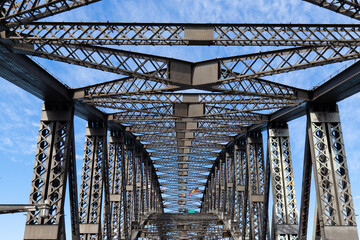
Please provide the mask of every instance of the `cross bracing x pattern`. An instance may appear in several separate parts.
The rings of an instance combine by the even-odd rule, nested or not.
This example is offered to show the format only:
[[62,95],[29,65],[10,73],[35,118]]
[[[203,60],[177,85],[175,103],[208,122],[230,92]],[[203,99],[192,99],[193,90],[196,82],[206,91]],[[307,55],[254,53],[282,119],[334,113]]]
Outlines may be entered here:
[[[360,24],[272,24],[138,23],[84,22],[40,22],[47,17],[100,1],[96,0],[5,0],[0,5],[0,44],[3,59],[27,55],[118,74],[117,79],[79,88],[71,88],[66,99],[67,112],[81,114],[91,109],[104,117],[102,123],[89,122],[86,138],[83,171],[79,203],[75,199],[72,207],[79,205],[79,214],[73,209],[73,230],[80,222],[80,229],[72,232],[87,240],[99,237],[102,223],[104,238],[131,238],[134,233],[151,238],[169,236],[175,225],[179,234],[194,234],[205,239],[211,239],[206,232],[225,233],[221,237],[237,237],[263,239],[270,235],[267,229],[267,199],[271,171],[274,191],[278,192],[275,202],[272,236],[289,239],[297,238],[294,226],[298,225],[291,159],[288,134],[275,134],[286,126],[270,128],[269,146],[273,148],[266,165],[260,133],[251,129],[261,130],[278,112],[300,108],[317,99],[317,92],[275,82],[265,78],[275,75],[360,58]],[[74,169],[68,173],[61,166],[74,166],[72,119],[54,119],[42,118],[31,196],[34,205],[46,198],[53,199],[50,218],[40,219],[38,210],[28,214],[27,225],[54,224],[60,225],[57,237],[61,236],[63,198],[67,174],[74,178]],[[327,131],[333,134],[336,147],[325,156],[337,155],[332,166],[324,165],[323,158],[312,151],[318,171],[314,179],[322,184],[321,190],[328,196],[335,192],[340,196],[337,202],[330,197],[318,200],[318,207],[326,216],[326,224],[356,225],[349,186],[345,157],[338,145],[342,144],[340,123],[321,123],[309,113],[309,145],[321,141],[320,148],[327,142],[326,138],[315,134]],[[271,50],[193,62],[121,49],[124,45],[271,46]],[[304,0],[316,5],[359,20],[360,4],[355,0]],[[193,229],[180,218],[172,226],[160,212],[183,212],[200,207],[206,221]],[[4,66],[2,76],[13,82],[11,64],[18,66],[15,60]],[[337,171],[338,179],[330,179],[328,171]],[[101,224],[102,196],[104,191],[104,218]],[[343,216],[334,210],[341,200]],[[186,195],[189,191],[201,187],[196,196]],[[44,112],[54,111],[50,106],[44,105]],[[112,132],[107,144],[107,125]],[[300,223],[300,234],[307,227]],[[287,233],[281,224],[290,225]],[[27,90],[26,84],[16,83]],[[49,186],[42,183],[49,178]],[[151,213],[161,214],[145,218]],[[72,192],[77,188],[71,183]],[[335,104],[337,100],[326,100]],[[287,209],[279,209],[285,204]],[[333,186],[341,185],[340,190]]]

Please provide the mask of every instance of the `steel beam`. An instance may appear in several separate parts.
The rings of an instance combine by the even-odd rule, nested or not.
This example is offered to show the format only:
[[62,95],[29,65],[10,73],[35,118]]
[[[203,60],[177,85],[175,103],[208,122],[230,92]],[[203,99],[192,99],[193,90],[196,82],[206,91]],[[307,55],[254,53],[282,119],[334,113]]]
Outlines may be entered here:
[[289,240],[297,238],[299,229],[298,222],[298,216],[295,191],[291,152],[289,131],[287,124],[279,124],[281,123],[268,127],[268,142],[269,154],[268,156],[271,169],[272,190],[273,196],[273,222],[271,239],[287,239]]
[[120,239],[125,236],[125,224],[128,224],[125,222],[126,216],[126,208],[124,204],[124,190],[126,186],[124,184],[124,166],[125,162],[123,156],[125,136],[124,132],[115,131],[111,131],[109,138],[108,158],[109,162],[109,172],[110,208],[111,216],[110,223],[111,229],[104,228],[104,239],[108,238],[106,233],[110,233],[111,239]]
[[13,49],[18,52],[24,54],[28,54],[52,60],[83,66],[100,70],[143,79],[171,83],[180,86],[185,86],[190,84],[191,80],[191,63],[181,60],[146,54],[110,48],[96,46],[83,44],[83,45],[60,44],[62,45],[41,44],[32,46],[19,44],[21,45],[12,45]]
[[102,202],[103,198],[108,196],[103,196],[104,185],[104,181],[108,181],[105,172],[105,167],[107,159],[107,127],[105,123],[101,122],[88,122],[86,130],[84,153],[84,157],[80,190],[80,198],[79,202],[80,216],[80,236],[82,240],[98,239],[102,239],[101,226]]
[[[223,58],[210,60],[196,63],[194,67],[193,85],[205,85],[218,84],[224,82],[234,82],[246,79],[272,75],[287,72],[338,62],[359,58],[360,55],[358,46],[347,46],[337,47],[329,45],[324,47],[318,46],[293,48],[257,53]],[[200,78],[196,76],[196,71],[210,71],[210,68],[215,73],[208,77]]]
[[[312,167],[312,163],[310,150],[309,139],[309,131],[306,130],[305,148],[304,159],[303,170],[302,185],[301,200],[300,213],[299,232],[298,236],[299,240],[305,240],[307,239],[308,227],[308,221],[310,209],[310,199],[311,183]],[[309,126],[307,126],[307,129],[309,129]]]
[[70,145],[70,152],[69,165],[68,172],[69,170],[68,177],[69,186],[70,202],[71,222],[72,236],[72,240],[79,240],[80,238],[80,229],[79,222],[80,224],[79,215],[78,191],[77,174],[76,160],[75,145],[75,137],[73,133],[71,140],[73,144]]
[[[54,22],[37,22],[29,24],[13,26],[6,34],[5,39],[15,40],[20,43],[28,43],[32,44],[45,43],[57,44],[61,43],[78,44],[111,45],[205,45],[232,46],[326,46],[330,44],[335,46],[352,45],[358,45],[360,36],[359,25],[333,24],[231,24],[211,24],[201,23],[197,24],[177,23],[173,24],[169,23],[114,23]],[[308,2],[321,2],[311,0]]]
[[4,0],[0,5],[1,12],[0,15],[0,21],[5,23],[6,27],[12,27],[20,24],[27,23],[51,16],[66,11],[86,5],[99,1],[100,0],[50,0],[46,1],[30,0]]
[[311,3],[330,10],[350,17],[355,19],[360,20],[360,15],[359,13],[360,9],[360,5],[358,0],[303,0]]
[[[171,85],[165,82],[147,80],[140,78],[134,78],[128,77],[80,88],[74,90],[74,99],[88,99],[108,97],[124,97],[127,95],[136,96],[143,95],[154,98],[154,96],[159,96],[156,98],[161,98],[170,99],[171,95],[174,100],[183,101],[187,103],[194,102],[207,102],[211,100],[215,101],[224,100],[228,97],[222,95],[224,94],[231,96],[233,98],[240,95],[286,99],[302,99],[307,100],[310,98],[309,91],[274,82],[259,78],[247,79],[234,83],[224,83],[217,86],[210,87],[189,85],[180,87]],[[193,93],[183,93],[181,94],[173,92],[195,88],[202,92],[197,94]],[[214,93],[202,93],[204,91],[211,91]],[[185,96],[189,97],[185,101]]]
[[249,239],[262,239],[262,236],[264,233],[262,228],[264,219],[264,213],[263,211],[264,207],[265,181],[265,168],[264,161],[263,148],[262,133],[250,133],[247,137],[247,164],[248,178],[247,182],[248,186],[248,202],[249,210],[247,220],[250,221],[248,224],[250,228],[248,233]]
[[73,108],[71,104],[65,104],[58,105],[47,101],[43,106],[35,161],[34,172],[30,194],[30,204],[35,205],[40,205],[46,203],[50,205],[49,214],[47,217],[41,217],[39,210],[29,212],[27,216],[24,238],[28,240],[33,239],[65,239],[64,205],[66,184],[67,176],[70,163],[71,152],[73,147],[71,147],[73,138]]
[[318,215],[320,224],[321,239],[359,239],[356,225],[355,214],[355,209],[354,209],[348,170],[341,127],[339,112],[336,104],[318,104],[309,106],[308,116],[308,133],[311,156],[315,179],[315,185],[317,196]]
[[[323,84],[317,87],[309,93],[311,97],[308,102],[330,102],[328,101],[338,102],[352,96],[360,91],[360,62],[357,62],[352,65],[336,75],[327,81]],[[255,124],[248,128],[247,131],[262,131],[267,129],[268,122],[288,122],[295,119],[300,117],[306,115],[306,109],[307,104],[305,103],[296,106],[286,107],[281,109],[269,115],[268,121],[260,124]],[[240,138],[243,134],[239,134],[236,138]]]

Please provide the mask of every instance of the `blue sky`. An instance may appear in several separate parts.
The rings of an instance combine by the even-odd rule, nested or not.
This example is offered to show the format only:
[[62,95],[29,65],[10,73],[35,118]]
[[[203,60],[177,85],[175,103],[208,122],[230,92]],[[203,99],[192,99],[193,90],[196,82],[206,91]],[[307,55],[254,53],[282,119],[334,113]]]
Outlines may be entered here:
[[[357,23],[357,21],[299,0],[256,0],[252,1],[244,0],[235,1],[231,0],[205,0],[201,1],[181,0],[125,0],[121,1],[113,0],[104,0],[100,2],[46,19],[46,21],[85,21],[134,22],[194,22],[219,23]],[[2,92],[0,99],[1,114],[0,123],[0,159],[1,163],[0,174],[0,203],[28,203],[42,102],[28,93],[0,78],[0,88]],[[358,106],[360,98],[358,94],[339,103],[346,150],[356,212],[360,213],[360,188],[357,184],[360,180],[360,149],[358,145],[360,138],[360,110]],[[179,47],[126,46],[121,48],[133,51],[142,52],[194,61],[198,61],[217,57],[237,55],[270,49],[262,47]],[[79,87],[117,78],[117,75],[35,58],[38,62],[51,72],[61,81],[72,87]],[[267,79],[308,89],[326,79],[345,63],[341,63],[328,66],[272,76]],[[289,123],[291,139],[296,190],[298,203],[300,202],[306,119],[302,117]],[[26,216],[22,214],[0,215],[0,239],[23,239]],[[75,117],[75,131],[78,177],[80,177],[81,170],[86,121]],[[67,213],[67,233],[71,230]],[[313,188],[311,202],[316,201]],[[313,219],[313,212],[311,212],[310,223]]]

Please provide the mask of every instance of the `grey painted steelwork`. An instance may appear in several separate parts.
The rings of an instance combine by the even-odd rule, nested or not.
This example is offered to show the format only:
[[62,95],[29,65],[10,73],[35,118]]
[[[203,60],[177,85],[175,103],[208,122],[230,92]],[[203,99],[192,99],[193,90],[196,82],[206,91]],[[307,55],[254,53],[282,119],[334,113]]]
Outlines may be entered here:
[[341,238],[352,239],[358,239],[354,208],[347,164],[339,114],[336,104],[317,104],[310,107],[308,113],[308,130],[309,144],[315,180],[317,196],[317,218],[318,218],[321,237],[325,239],[337,239]]
[[164,213],[160,214],[153,214],[147,219],[146,224],[146,228],[141,231],[138,236],[141,239],[187,239],[191,238],[196,239],[230,239],[231,236],[221,218],[220,218],[215,214],[209,214],[201,213],[191,214],[187,213],[175,214],[169,214]]
[[266,46],[270,45],[279,46],[308,46],[321,45],[326,46],[330,44],[337,46],[343,46],[349,44],[358,45],[360,36],[359,25],[331,24],[211,24],[201,23],[195,24],[181,23],[177,24],[163,23],[83,23],[70,22],[66,23],[60,22],[35,22],[30,24],[18,25],[10,28],[10,32],[6,33],[5,39],[15,40],[19,43],[39,44],[43,43],[62,44],[84,44],[82,43],[101,45],[220,45],[229,46],[233,45],[244,46]]
[[40,216],[41,217],[48,217],[49,212],[50,208],[50,205],[46,203],[40,205],[24,204],[0,204],[0,214],[12,213],[23,212],[30,212],[41,211]]
[[71,148],[73,137],[73,107],[65,103],[59,105],[51,103],[45,103],[42,111],[37,150],[35,161],[34,172],[31,186],[30,197],[30,204],[39,205],[46,203],[50,205],[49,216],[45,218],[41,217],[41,211],[38,210],[27,213],[27,218],[24,239],[65,239],[64,206],[66,184],[71,154]]
[[309,2],[328,9],[350,17],[354,18],[358,20],[360,19],[359,10],[360,12],[360,5],[358,0],[303,0]]
[[203,213],[215,213],[223,219],[229,221],[225,224],[228,226],[231,236],[235,238],[246,239],[263,239],[267,233],[267,229],[263,229],[264,215],[265,177],[263,146],[261,133],[250,133],[247,137],[230,147],[222,154],[219,157],[211,171],[206,187],[201,208]]
[[88,240],[93,239],[101,239],[102,234],[101,231],[101,220],[104,182],[107,181],[107,175],[105,175],[105,166],[107,151],[107,126],[102,122],[89,122],[86,129],[83,166],[82,171],[80,190],[79,208],[80,224],[80,239]]
[[151,213],[162,213],[162,204],[160,201],[160,189],[157,181],[155,171],[147,154],[140,148],[132,149],[133,143],[131,139],[125,136],[124,132],[115,131],[111,131],[109,139],[109,151],[108,155],[109,165],[110,207],[110,227],[104,226],[103,239],[128,239],[132,236],[137,234],[139,228],[142,229],[144,222]]
[[[132,23],[48,23],[34,21],[98,1],[96,0],[22,0],[5,0],[0,5],[0,75],[6,79],[45,101],[40,128],[30,200],[30,206],[40,206],[45,202],[50,204],[49,214],[44,217],[39,208],[33,208],[28,215],[25,239],[65,239],[64,207],[66,177],[69,177],[72,239],[134,239],[138,238],[169,239],[270,239],[268,209],[270,180],[273,187],[273,239],[307,239],[309,203],[312,167],[314,168],[317,196],[317,213],[315,217],[314,237],[324,239],[340,238],[358,239],[354,210],[338,112],[335,103],[360,91],[360,62],[355,64],[322,85],[310,91],[270,81],[261,77],[359,58],[359,25],[303,24],[206,24]],[[193,45],[284,46],[289,48],[194,62],[112,48],[111,45],[132,45]],[[63,85],[25,55],[30,55],[119,74],[118,79],[75,89]],[[296,210],[296,201],[287,122],[308,113],[308,126],[304,164],[300,219]],[[79,197],[77,191],[76,167],[72,120],[74,114],[88,120],[82,176]],[[354,0],[328,1],[306,0],[306,1],[357,19],[360,4]],[[267,162],[264,155],[261,131],[269,128]],[[186,211],[197,212],[201,213],[187,215]],[[183,214],[164,213],[164,211],[179,212]],[[197,194],[187,194],[197,188]]]
[[12,26],[37,20],[79,7],[95,2],[100,0],[40,0],[42,1],[34,0],[4,0],[0,5],[1,12],[0,17],[0,21],[6,22],[6,26]]
[[277,126],[273,126],[268,128],[268,156],[271,169],[273,201],[273,207],[272,234],[271,239],[286,239],[288,240],[297,239],[298,235],[298,216],[294,180],[290,143],[289,131],[287,125],[288,124],[280,124]]

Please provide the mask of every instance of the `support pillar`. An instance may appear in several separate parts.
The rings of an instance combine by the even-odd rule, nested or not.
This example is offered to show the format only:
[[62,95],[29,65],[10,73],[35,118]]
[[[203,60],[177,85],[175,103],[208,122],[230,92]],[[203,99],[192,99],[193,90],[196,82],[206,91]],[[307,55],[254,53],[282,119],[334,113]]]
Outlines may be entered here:
[[319,226],[322,240],[345,239],[353,240],[358,238],[353,202],[344,145],[338,108],[336,104],[318,104],[316,105],[310,105],[308,109],[308,131],[309,143],[314,174],[317,199],[317,212],[319,219]]
[[264,209],[265,180],[265,176],[262,134],[260,133],[249,133],[247,137],[247,176],[248,180],[247,184],[248,196],[248,204],[249,210],[248,214],[247,221],[250,221],[249,224],[250,229],[247,229],[249,239],[262,239],[262,229],[264,217],[263,209]]
[[284,239],[288,240],[297,239],[299,229],[298,222],[298,215],[296,201],[294,180],[291,153],[289,132],[287,124],[283,123],[274,124],[268,128],[268,155],[271,172],[272,189],[273,197],[273,222],[271,239],[275,239],[277,240]]
[[235,188],[234,190],[235,183],[234,185],[235,177],[234,156],[234,148],[232,148],[226,153],[225,162],[225,166],[226,180],[225,184],[226,191],[225,212],[226,217],[232,220],[234,220],[235,202]]
[[61,104],[45,102],[43,106],[40,125],[33,176],[30,194],[30,204],[38,205],[46,203],[50,205],[49,215],[43,216],[40,210],[28,212],[25,230],[24,239],[29,240],[34,239],[45,239],[50,240],[61,239],[65,239],[64,208],[65,193],[66,187],[66,179],[68,172],[70,162],[74,164],[74,161],[70,161],[71,153],[73,149],[73,107],[65,103]]
[[107,128],[103,122],[89,122],[87,126],[86,131],[82,177],[80,191],[80,199],[79,203],[80,215],[80,229],[81,239],[85,240],[94,239],[102,239],[101,226],[101,217],[102,207],[103,189],[104,181],[108,181],[106,179],[105,170],[107,158]]
[[123,172],[125,172],[124,167],[124,132],[120,131],[111,131],[109,138],[108,156],[109,168],[109,176],[110,210],[110,229],[105,230],[110,233],[106,234],[104,232],[104,238],[110,235],[111,239],[120,239],[125,238],[124,231],[125,218],[126,214],[124,203],[124,177]]
[[132,229],[135,218],[134,214],[135,210],[135,200],[136,182],[136,178],[135,173],[136,175],[135,156],[135,147],[134,142],[131,138],[126,138],[125,162],[125,174],[126,192],[126,196],[127,220],[127,236],[131,236]]
[[301,240],[307,240],[308,225],[308,221],[310,205],[310,199],[311,183],[312,167],[312,163],[310,150],[309,139],[309,131],[306,131],[305,148],[304,158],[303,171],[302,185],[301,200],[300,215],[299,230],[298,239]]
[[245,239],[246,229],[246,209],[245,188],[247,168],[246,165],[247,161],[246,156],[246,140],[239,140],[239,142],[235,144],[234,148],[235,168],[235,185],[236,183],[235,192],[235,212],[234,216],[239,228],[239,235]]

